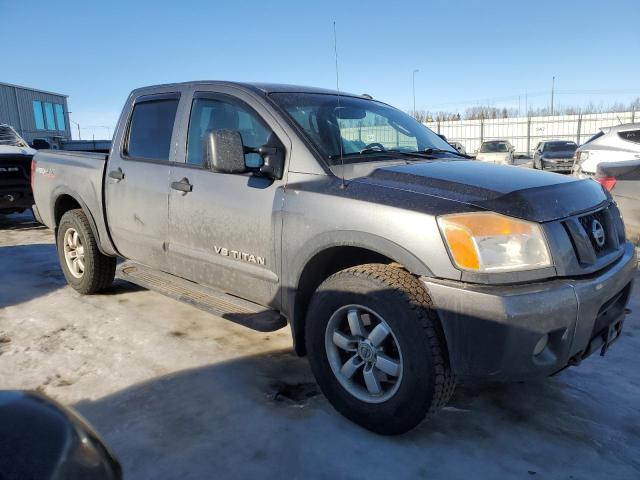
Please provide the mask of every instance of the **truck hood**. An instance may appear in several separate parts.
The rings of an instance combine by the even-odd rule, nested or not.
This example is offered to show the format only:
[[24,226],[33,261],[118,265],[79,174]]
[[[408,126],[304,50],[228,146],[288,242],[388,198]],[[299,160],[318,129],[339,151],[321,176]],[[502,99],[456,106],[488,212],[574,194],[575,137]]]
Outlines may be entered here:
[[474,161],[434,161],[385,166],[374,169],[368,175],[355,178],[352,181],[402,190],[422,195],[442,198],[510,216],[537,222],[545,222],[560,219],[592,208],[606,201],[607,197],[599,184],[591,180],[582,180],[552,173],[517,167],[496,165]]

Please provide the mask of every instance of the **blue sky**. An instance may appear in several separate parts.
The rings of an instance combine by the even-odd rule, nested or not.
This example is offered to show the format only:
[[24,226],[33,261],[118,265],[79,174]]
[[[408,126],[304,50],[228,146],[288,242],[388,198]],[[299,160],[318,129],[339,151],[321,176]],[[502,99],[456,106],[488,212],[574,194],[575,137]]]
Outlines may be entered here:
[[2,62],[0,80],[68,94],[71,119],[83,125],[83,137],[109,137],[127,93],[138,86],[177,81],[212,79],[293,83],[334,88],[333,20],[337,23],[341,89],[368,94],[406,110],[412,108],[412,70],[419,69],[416,79],[416,108],[432,110],[461,110],[479,102],[517,108],[519,94],[523,110],[525,91],[531,106],[547,105],[552,75],[556,75],[557,105],[626,102],[640,95],[639,29],[640,11],[637,1],[439,1],[270,1],[239,0],[233,1],[78,1],[50,2],[0,0],[0,43],[13,49],[10,62]]

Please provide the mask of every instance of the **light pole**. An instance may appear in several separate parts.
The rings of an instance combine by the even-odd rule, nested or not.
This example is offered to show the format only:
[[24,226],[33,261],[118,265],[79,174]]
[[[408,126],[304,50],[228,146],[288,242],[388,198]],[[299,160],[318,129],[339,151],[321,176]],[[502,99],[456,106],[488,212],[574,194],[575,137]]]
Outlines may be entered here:
[[415,74],[419,72],[419,70],[418,69],[414,69],[412,73],[412,81],[413,89],[412,87],[413,95],[413,113],[414,119],[416,116],[416,108],[415,89]]
[[552,79],[551,98],[551,116],[555,115],[554,114],[554,98],[555,80],[555,76],[553,76]]
[[80,129],[80,124],[74,121],[69,118],[69,121],[74,124],[77,125],[78,131],[78,139],[81,140],[81,136],[80,132],[81,128]]

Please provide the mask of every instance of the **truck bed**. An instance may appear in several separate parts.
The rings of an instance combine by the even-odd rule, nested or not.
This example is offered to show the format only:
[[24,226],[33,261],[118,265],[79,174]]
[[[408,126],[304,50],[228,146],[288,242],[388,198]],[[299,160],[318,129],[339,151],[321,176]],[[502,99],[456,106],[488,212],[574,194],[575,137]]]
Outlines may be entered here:
[[110,243],[104,215],[104,203],[102,194],[105,168],[108,154],[91,152],[78,152],[47,150],[39,150],[34,157],[34,175],[33,186],[35,203],[38,207],[37,213],[43,223],[53,229],[60,218],[56,218],[56,203],[63,201],[77,203],[79,207],[83,209],[96,228],[100,242],[101,251],[110,252]]

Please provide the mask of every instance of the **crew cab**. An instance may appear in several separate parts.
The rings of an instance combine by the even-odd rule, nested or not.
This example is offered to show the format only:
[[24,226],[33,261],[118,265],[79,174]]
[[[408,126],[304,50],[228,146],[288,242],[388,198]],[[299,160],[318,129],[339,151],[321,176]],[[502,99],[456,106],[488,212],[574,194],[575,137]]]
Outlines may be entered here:
[[307,354],[319,387],[339,412],[368,429],[385,434],[404,433],[447,402],[458,379],[524,380],[552,375],[598,351],[605,352],[620,335],[636,267],[635,248],[627,241],[617,205],[599,183],[555,174],[467,160],[433,132],[403,112],[369,97],[307,87],[208,81],[163,85],[134,90],[124,105],[109,154],[40,151],[35,155],[34,185],[36,213],[55,233],[59,260],[68,284],[85,295],[109,288],[115,275],[262,332],[290,326],[296,353]]

